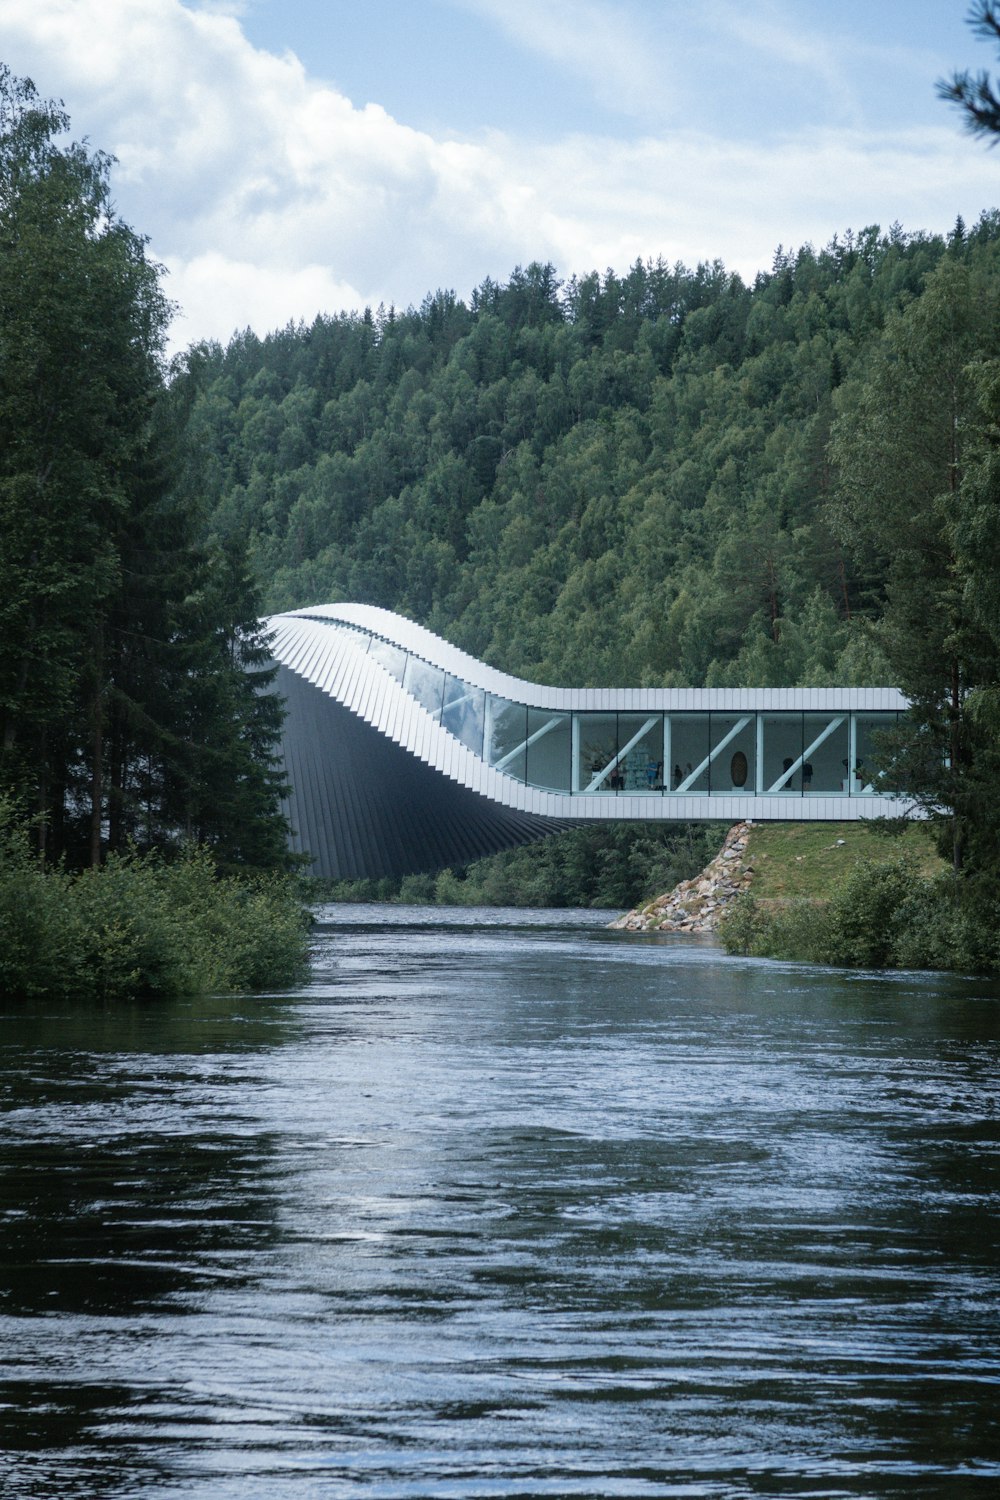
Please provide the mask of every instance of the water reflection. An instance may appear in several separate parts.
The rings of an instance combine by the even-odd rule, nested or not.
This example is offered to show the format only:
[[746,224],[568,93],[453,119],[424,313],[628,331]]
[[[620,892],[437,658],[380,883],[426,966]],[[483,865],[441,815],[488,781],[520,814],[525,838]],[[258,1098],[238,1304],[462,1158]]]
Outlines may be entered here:
[[310,1495],[987,1495],[1000,1473],[995,1394],[999,1370],[997,995],[977,981],[841,975],[721,958],[712,947],[604,933],[589,914],[557,926],[548,914],[392,913],[339,908],[323,912],[312,985],[302,994],[218,1007],[209,1017],[176,1008],[52,1016],[42,1007],[4,1015],[2,1232],[5,1294],[0,1311],[6,1401],[0,1419],[9,1494]]

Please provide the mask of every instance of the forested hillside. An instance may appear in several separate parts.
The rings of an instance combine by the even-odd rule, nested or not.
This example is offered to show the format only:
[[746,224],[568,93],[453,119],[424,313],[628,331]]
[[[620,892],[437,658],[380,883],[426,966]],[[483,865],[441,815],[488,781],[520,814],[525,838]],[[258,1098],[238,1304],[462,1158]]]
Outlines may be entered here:
[[[1000,217],[990,213],[969,233],[958,223],[950,238],[866,229],[817,251],[777,252],[772,272],[748,286],[717,263],[692,269],[638,264],[625,276],[590,274],[561,286],[549,265],[516,270],[504,286],[485,281],[466,306],[449,292],[429,296],[419,310],[318,317],[312,325],[192,350],[172,389],[186,416],[186,486],[208,504],[215,538],[247,538],[271,609],[344,598],[377,603],[412,616],[493,664],[534,679],[565,684],[720,685],[883,681],[894,675],[858,621],[880,614],[887,582],[883,560],[850,547],[855,528],[839,505],[829,443],[839,417],[860,404],[887,330],[897,327],[948,263],[996,278]],[[979,352],[993,354],[994,325],[984,312]]]

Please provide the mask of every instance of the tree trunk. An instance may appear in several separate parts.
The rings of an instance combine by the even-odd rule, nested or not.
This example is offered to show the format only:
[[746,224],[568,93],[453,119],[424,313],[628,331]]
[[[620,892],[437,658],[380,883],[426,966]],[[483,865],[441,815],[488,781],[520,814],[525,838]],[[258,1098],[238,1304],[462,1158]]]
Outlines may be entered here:
[[103,796],[104,711],[103,692],[103,630],[100,623],[97,628],[94,656],[94,689],[92,701],[92,721],[93,725],[92,746],[90,845],[89,863],[92,868],[99,868],[101,861],[101,843]]
[[[962,752],[960,678],[958,659],[953,658],[951,665],[951,707],[950,750],[952,778],[961,776],[961,756]],[[953,796],[954,815],[953,820],[953,870],[956,875],[960,873],[962,868],[964,849],[962,818],[959,812],[960,790],[956,784]]]

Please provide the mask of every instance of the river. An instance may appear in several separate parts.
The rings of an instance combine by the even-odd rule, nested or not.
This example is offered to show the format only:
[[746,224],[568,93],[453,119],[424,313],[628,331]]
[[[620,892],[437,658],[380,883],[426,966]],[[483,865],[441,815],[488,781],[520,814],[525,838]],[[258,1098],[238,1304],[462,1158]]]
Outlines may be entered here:
[[311,983],[295,994],[102,1010],[0,1002],[0,1493],[5,1499],[331,1500],[335,1497],[992,1497],[1000,1493],[1000,992],[991,981],[920,974],[850,974],[723,955],[706,941],[607,933],[605,915],[337,907],[322,910]]

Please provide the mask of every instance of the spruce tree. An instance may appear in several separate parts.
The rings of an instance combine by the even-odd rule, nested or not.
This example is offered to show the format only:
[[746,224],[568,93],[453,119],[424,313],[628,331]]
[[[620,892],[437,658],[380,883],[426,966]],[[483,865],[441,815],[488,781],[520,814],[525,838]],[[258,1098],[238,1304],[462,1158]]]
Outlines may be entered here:
[[161,353],[170,310],[142,238],[116,216],[110,198],[110,158],[67,140],[67,114],[0,65],[0,791],[13,794],[33,817],[38,845],[45,854],[96,865],[106,849],[134,843],[175,849],[190,837],[211,844],[225,865],[280,866],[286,853],[274,749],[282,717],[278,701],[260,691],[269,682],[255,599],[238,543],[216,556],[203,541],[204,517],[180,485]]

